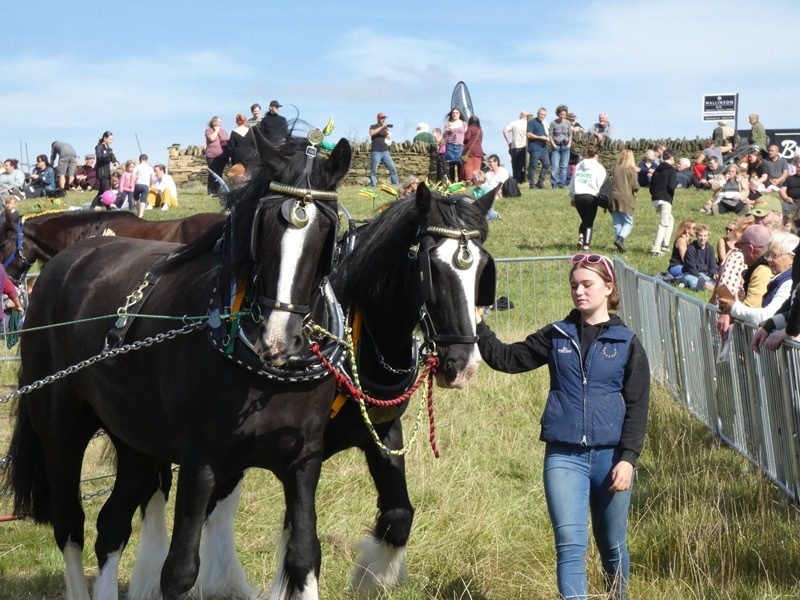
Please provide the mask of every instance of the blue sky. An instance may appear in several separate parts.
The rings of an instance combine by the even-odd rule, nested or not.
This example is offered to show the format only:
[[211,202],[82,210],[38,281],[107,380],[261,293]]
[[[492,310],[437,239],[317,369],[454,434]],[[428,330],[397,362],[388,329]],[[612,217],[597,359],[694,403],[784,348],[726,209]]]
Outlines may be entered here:
[[476,5],[415,1],[373,3],[304,1],[288,2],[229,2],[212,7],[196,0],[141,0],[133,4],[84,2],[68,8],[62,3],[40,0],[34,13],[18,4],[6,13],[17,25],[4,30],[5,69],[0,70],[0,112],[3,116],[0,158],[25,156],[48,153],[53,139],[70,141],[81,155],[92,151],[103,130],[113,131],[118,160],[138,156],[136,136],[153,163],[165,161],[169,144],[203,144],[203,132],[211,116],[219,114],[230,131],[237,111],[249,115],[249,105],[277,99],[283,104],[282,114],[322,127],[332,114],[337,124],[334,135],[363,140],[378,111],[387,112],[397,140],[411,139],[418,121],[441,127],[456,82],[466,81],[484,130],[486,150],[504,155],[502,129],[522,111],[567,104],[586,128],[595,122],[598,112],[608,112],[617,138],[707,137],[715,124],[700,121],[704,93],[739,92],[739,127],[748,128],[746,114],[757,111],[768,128],[800,128],[800,80],[794,72],[794,27],[800,16],[800,5],[793,0],[775,0],[758,6],[751,1],[643,3],[615,0],[599,2],[526,2],[500,0]]

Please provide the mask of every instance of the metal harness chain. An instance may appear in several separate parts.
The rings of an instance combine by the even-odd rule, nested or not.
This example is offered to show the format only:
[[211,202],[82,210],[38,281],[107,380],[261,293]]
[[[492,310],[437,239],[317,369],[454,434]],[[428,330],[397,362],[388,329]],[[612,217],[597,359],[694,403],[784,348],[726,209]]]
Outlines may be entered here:
[[[335,378],[338,388],[348,396],[357,401],[363,421],[376,445],[386,454],[392,456],[404,456],[410,449],[421,426],[422,418],[427,408],[429,423],[429,443],[436,459],[440,457],[435,436],[435,421],[433,405],[433,378],[439,366],[438,357],[433,353],[427,355],[424,360],[425,366],[421,375],[413,385],[397,398],[385,400],[373,398],[362,391],[357,369],[351,328],[347,328],[346,341],[334,336],[318,325],[311,323],[308,327],[312,332],[326,336],[347,348],[353,376],[353,382],[343,373],[335,368],[321,353],[318,342],[312,342],[311,350]],[[367,404],[380,407],[391,407],[398,406],[408,401],[424,382],[426,386],[426,396],[420,406],[408,444],[400,450],[390,449],[381,441],[367,412]]]
[[182,328],[168,331],[110,350],[102,352],[45,378],[20,388],[9,394],[0,398],[0,405],[68,376],[105,359],[163,342],[183,334],[187,334],[206,325],[205,319],[184,325]]

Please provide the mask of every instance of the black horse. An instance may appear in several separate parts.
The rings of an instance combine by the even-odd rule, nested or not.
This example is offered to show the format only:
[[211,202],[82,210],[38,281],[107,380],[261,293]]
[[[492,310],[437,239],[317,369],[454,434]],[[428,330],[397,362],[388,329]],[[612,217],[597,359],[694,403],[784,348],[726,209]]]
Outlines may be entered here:
[[212,226],[223,222],[226,217],[220,213],[201,213],[180,219],[153,221],[142,219],[127,211],[111,212],[55,211],[19,216],[5,210],[1,217],[0,240],[0,259],[10,277],[18,282],[38,259],[45,265],[56,254],[72,244],[85,238],[108,235],[173,242],[184,244],[196,239]]
[[[5,484],[14,492],[14,513],[53,524],[56,541],[64,556],[67,598],[89,599],[80,556],[84,541],[84,515],[78,495],[83,453],[95,430],[104,428],[116,449],[118,474],[113,491],[100,512],[95,550],[100,567],[94,597],[117,598],[118,559],[130,536],[132,517],[142,498],[150,496],[160,463],[180,463],[173,532],[168,554],[153,559],[164,566],[159,580],[163,599],[182,599],[194,585],[199,567],[199,541],[206,507],[214,487],[250,467],[269,468],[282,481],[292,530],[286,559],[308,578],[319,572],[320,552],[314,524],[314,493],[322,462],[324,430],[336,382],[329,376],[283,378],[274,367],[291,365],[309,349],[302,330],[324,275],[329,271],[337,223],[334,189],[350,168],[351,148],[344,139],[323,159],[306,140],[290,139],[277,150],[257,136],[260,165],[254,165],[250,183],[234,193],[230,218],[187,246],[106,236],[84,240],[59,253],[42,272],[22,337],[20,386],[28,385],[84,360],[85,368],[21,397],[10,449],[11,463]],[[125,316],[138,311],[142,314],[177,317],[176,327],[165,320]],[[132,590],[142,597],[158,593],[158,577],[148,591]],[[122,309],[120,318],[93,319]],[[104,347],[112,353],[94,363]],[[136,350],[114,354],[114,348]]]
[[[474,306],[494,303],[495,272],[493,261],[481,246],[488,232],[485,216],[493,200],[494,192],[472,205],[464,196],[433,195],[423,183],[414,197],[394,203],[382,216],[356,231],[353,250],[342,259],[331,279],[341,305],[347,307],[354,330],[359,378],[365,392],[378,399],[399,397],[417,377],[418,358],[415,331],[421,327],[427,350],[436,348],[440,364],[436,379],[442,387],[464,387],[476,371],[480,358],[476,347]],[[401,419],[407,405],[368,408],[371,423],[366,425],[357,402],[338,396],[325,426],[323,453],[325,459],[345,449],[358,447],[364,454],[378,493],[379,514],[370,539],[361,544],[362,552],[350,583],[354,590],[365,596],[405,581],[405,553],[414,514],[406,486]],[[219,486],[209,505],[198,586],[204,597],[260,597],[247,583],[233,546],[233,520],[241,491],[240,476]],[[156,577],[159,566],[149,559],[153,548],[165,546],[163,509],[170,479],[165,476],[162,487],[144,504],[141,543],[131,582]],[[291,533],[298,522],[287,505],[280,566],[268,598],[287,599],[304,589],[306,571],[299,571],[292,556]],[[376,445],[369,428],[373,428],[383,447]],[[316,598],[315,592],[296,597]]]

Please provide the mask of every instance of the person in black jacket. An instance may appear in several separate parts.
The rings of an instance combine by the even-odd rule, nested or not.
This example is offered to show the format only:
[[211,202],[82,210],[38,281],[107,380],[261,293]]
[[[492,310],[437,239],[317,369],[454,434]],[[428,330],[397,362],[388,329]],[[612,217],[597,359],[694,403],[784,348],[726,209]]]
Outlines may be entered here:
[[792,265],[792,292],[790,296],[772,317],[761,323],[759,328],[753,335],[751,342],[751,348],[758,353],[761,349],[762,345],[770,350],[775,351],[785,339],[800,341],[800,243],[794,251],[794,257]]
[[118,162],[111,147],[113,140],[113,135],[110,131],[106,131],[102,135],[95,148],[96,162],[95,169],[98,182],[98,192],[91,204],[92,209],[96,208],[100,206],[100,199],[103,193],[111,189],[111,167],[118,167]]
[[651,250],[651,256],[662,256],[664,252],[669,249],[674,222],[672,215],[672,206],[675,190],[677,186],[676,173],[674,166],[674,152],[667,148],[662,155],[662,161],[658,165],[652,175],[649,187],[654,208],[659,215],[659,223]]
[[268,112],[262,119],[259,126],[264,137],[274,145],[278,146],[284,143],[289,137],[289,133],[287,120],[278,113],[282,105],[276,100],[272,100],[269,105]]
[[629,558],[626,535],[634,468],[643,446],[649,405],[650,375],[648,360],[642,344],[617,316],[608,313],[619,305],[619,297],[612,265],[608,258],[595,254],[578,254],[572,258],[570,281],[575,309],[562,321],[548,325],[519,342],[508,344],[502,343],[481,319],[483,313],[478,309],[478,346],[483,358],[491,368],[508,373],[522,373],[548,364],[550,371],[550,389],[541,422],[540,439],[546,443],[543,477],[546,500],[555,535],[558,587],[562,597],[585,598],[588,593],[585,561],[588,543],[588,514],[591,510],[594,538],[601,558],[607,590],[615,598],[624,598],[629,576]]

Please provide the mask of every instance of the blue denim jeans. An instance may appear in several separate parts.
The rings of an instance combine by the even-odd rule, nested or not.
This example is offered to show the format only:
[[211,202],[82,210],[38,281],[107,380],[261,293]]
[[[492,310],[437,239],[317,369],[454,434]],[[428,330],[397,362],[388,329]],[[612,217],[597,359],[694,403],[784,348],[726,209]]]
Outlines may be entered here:
[[621,212],[613,211],[612,210],[611,215],[615,233],[615,237],[620,237],[624,239],[627,239],[631,232],[634,220],[633,219],[633,215]]
[[394,186],[398,184],[398,177],[396,169],[389,151],[383,151],[381,152],[371,151],[370,186],[377,187],[377,181],[376,176],[378,167],[382,162],[390,172],[391,182]]
[[687,288],[697,291],[705,291],[707,282],[713,283],[714,279],[710,275],[700,272],[699,277],[689,274],[683,273],[683,282]]
[[550,169],[550,161],[548,152],[546,148],[542,148],[542,149],[529,152],[528,183],[532,186],[534,186],[534,177],[537,166],[541,161],[541,169],[539,173],[538,182],[539,186],[543,185],[547,173]]
[[570,156],[570,149],[565,146],[559,146],[551,150],[551,184],[554,188],[557,184],[562,187],[566,185],[568,165]]
[[608,592],[613,592],[612,598],[623,599],[629,577],[630,563],[626,540],[626,533],[632,486],[624,492],[614,493],[607,491],[611,484],[611,472],[618,459],[618,450],[614,447],[601,447],[595,448],[557,444],[547,444],[544,462],[544,486],[548,509],[555,536],[558,587],[562,598],[572,600],[582,600],[588,597],[588,586],[586,572],[586,557],[588,545],[588,521],[590,512],[594,539],[600,555]]

